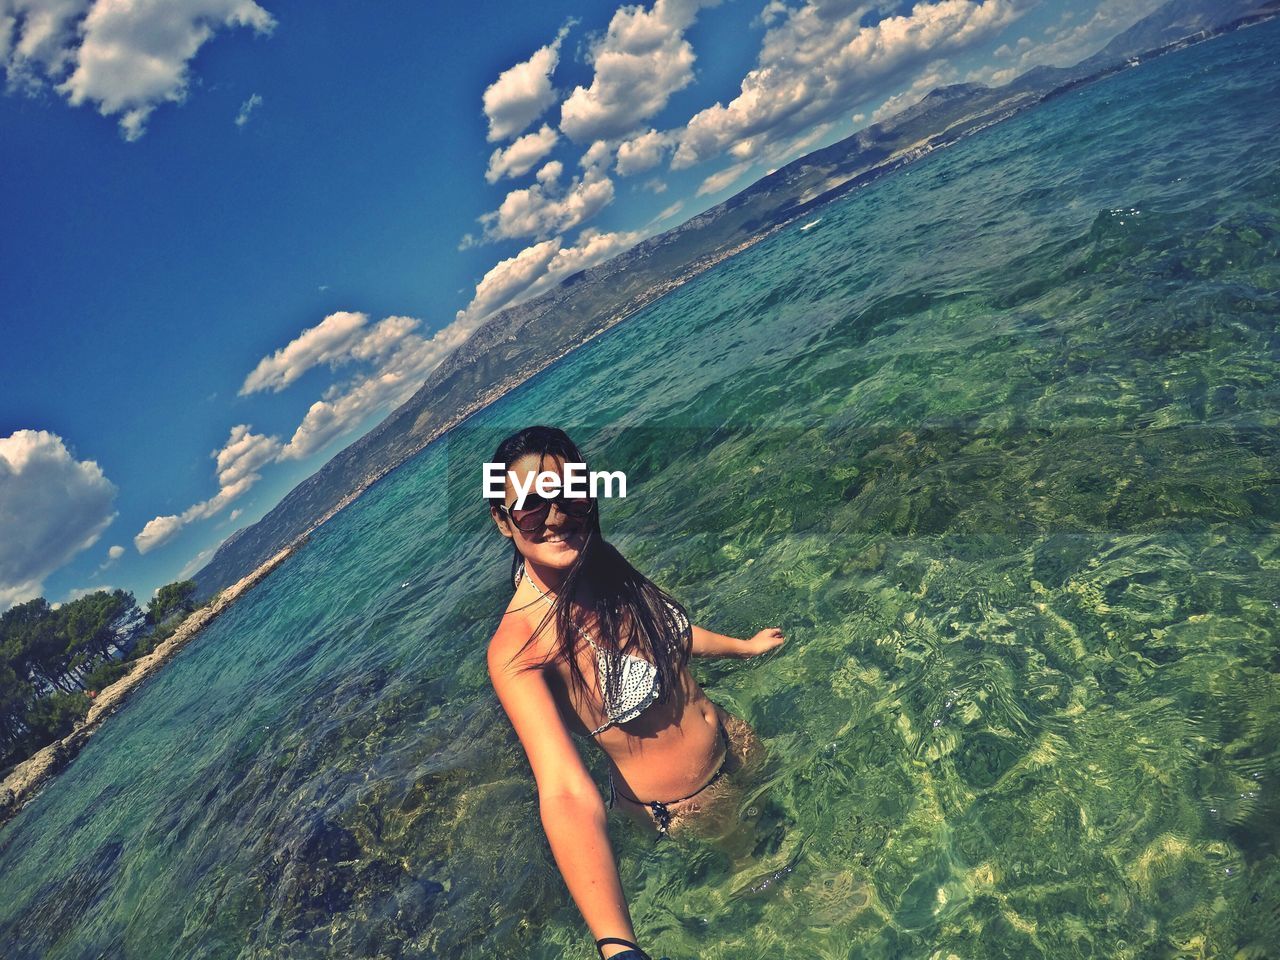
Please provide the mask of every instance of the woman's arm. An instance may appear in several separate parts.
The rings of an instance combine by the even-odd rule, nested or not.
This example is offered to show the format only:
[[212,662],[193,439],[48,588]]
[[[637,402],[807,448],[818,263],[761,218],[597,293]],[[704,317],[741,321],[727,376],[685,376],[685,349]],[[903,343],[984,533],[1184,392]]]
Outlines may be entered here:
[[714,657],[727,656],[744,658],[763,653],[775,648],[785,642],[785,638],[780,629],[775,627],[763,629],[749,639],[738,639],[715,633],[697,626],[692,626],[692,655],[700,657]]
[[[508,629],[504,623],[489,645],[488,664],[492,684],[528,756],[537,786],[541,820],[554,857],[569,890],[594,938],[617,937],[636,940],[607,830],[605,805],[561,718],[542,669],[519,669],[529,658],[512,659],[524,641],[518,629]],[[604,947],[606,957],[626,949],[615,944]]]

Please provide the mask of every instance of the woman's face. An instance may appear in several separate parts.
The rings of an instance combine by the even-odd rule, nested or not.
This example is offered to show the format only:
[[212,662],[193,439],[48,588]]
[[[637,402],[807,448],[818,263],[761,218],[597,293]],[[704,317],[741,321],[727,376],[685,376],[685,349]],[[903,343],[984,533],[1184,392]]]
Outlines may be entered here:
[[[507,516],[493,508],[491,514],[503,535],[511,538],[527,562],[557,569],[567,569],[575,562],[588,541],[591,528],[591,515],[579,518],[570,516],[561,511],[558,503],[554,503],[546,515],[545,525],[532,531],[523,531],[516,527]],[[523,489],[528,489],[530,498],[536,497],[536,488],[530,485],[541,471],[555,473],[564,481],[562,458],[549,454],[540,459],[537,454],[529,454],[508,465],[504,503],[509,510],[517,500],[518,493],[511,475],[515,474]]]

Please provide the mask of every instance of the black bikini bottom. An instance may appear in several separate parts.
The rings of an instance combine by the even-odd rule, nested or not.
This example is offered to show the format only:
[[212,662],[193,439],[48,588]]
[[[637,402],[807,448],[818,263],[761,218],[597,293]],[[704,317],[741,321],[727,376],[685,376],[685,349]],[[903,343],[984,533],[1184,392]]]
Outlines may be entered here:
[[610,769],[609,776],[610,793],[608,807],[612,808],[618,798],[639,806],[646,807],[652,812],[660,834],[666,835],[671,818],[666,806],[687,800],[700,794],[722,777],[731,757],[731,743],[722,719],[718,723],[720,735],[725,747],[724,760],[710,779],[690,795],[671,801],[655,801],[643,802],[618,792]]

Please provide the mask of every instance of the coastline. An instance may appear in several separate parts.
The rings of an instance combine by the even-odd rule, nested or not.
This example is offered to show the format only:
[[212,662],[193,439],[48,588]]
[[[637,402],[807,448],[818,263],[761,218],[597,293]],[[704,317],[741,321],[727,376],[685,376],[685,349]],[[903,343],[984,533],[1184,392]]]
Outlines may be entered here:
[[169,638],[161,643],[151,652],[135,661],[131,670],[99,693],[86,715],[66,737],[47,745],[14,767],[0,785],[0,828],[8,823],[39,791],[73,760],[83,746],[97,731],[103,721],[121,707],[133,692],[167,663],[211,622],[282,563],[310,538],[304,535],[288,545],[241,580],[223,590],[206,605],[192,612]]

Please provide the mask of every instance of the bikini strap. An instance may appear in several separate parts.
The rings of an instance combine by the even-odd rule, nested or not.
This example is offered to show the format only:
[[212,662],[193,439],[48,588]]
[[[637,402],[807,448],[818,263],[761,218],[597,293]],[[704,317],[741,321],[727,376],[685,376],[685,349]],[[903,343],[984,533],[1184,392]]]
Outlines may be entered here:
[[[551,606],[555,607],[549,596],[541,590],[533,579],[529,576],[528,581],[538,595]],[[587,630],[582,627],[576,628],[598,654],[600,649],[591,638]],[[517,577],[517,587],[520,579],[525,575],[525,568],[523,563],[521,563]]]
[[614,955],[622,958],[626,958],[630,952],[635,951],[644,960],[653,960],[637,944],[631,941],[620,938],[612,937],[606,937],[596,941],[597,948],[602,958],[604,957],[603,950],[603,946],[607,944],[614,944],[628,947],[632,949],[623,954]]

